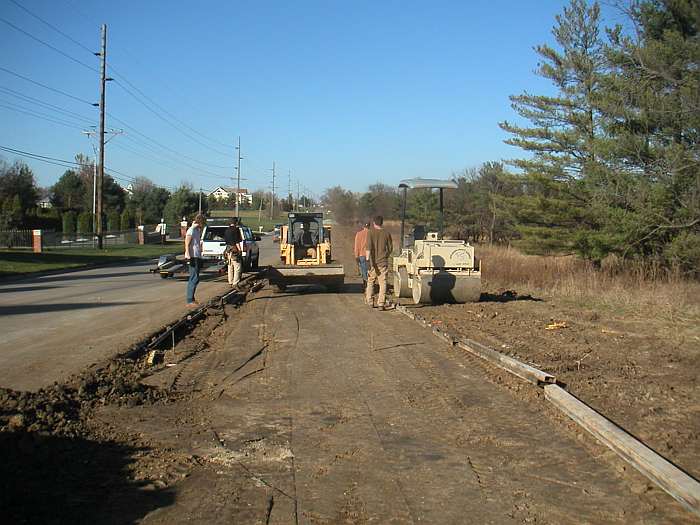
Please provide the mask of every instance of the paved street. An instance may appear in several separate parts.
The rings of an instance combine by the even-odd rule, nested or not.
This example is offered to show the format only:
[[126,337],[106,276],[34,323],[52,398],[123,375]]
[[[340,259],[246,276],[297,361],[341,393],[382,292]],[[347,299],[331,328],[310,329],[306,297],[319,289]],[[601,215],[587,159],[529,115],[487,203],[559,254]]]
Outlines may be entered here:
[[[3,335],[0,345],[0,387],[28,390],[35,390],[59,380],[63,379],[89,365],[124,349],[144,336],[183,314],[185,310],[185,280],[165,279],[147,272],[156,263],[144,262],[29,278],[7,284],[0,283],[0,331]],[[224,279],[205,273],[198,289],[197,300],[203,301],[228,289]],[[267,238],[261,246],[261,262],[270,257],[277,247]]]

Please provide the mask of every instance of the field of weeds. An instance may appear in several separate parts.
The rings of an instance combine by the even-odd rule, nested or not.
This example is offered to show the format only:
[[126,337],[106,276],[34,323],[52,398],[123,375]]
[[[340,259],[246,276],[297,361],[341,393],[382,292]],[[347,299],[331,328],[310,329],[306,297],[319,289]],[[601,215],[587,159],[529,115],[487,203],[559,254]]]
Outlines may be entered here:
[[482,261],[484,283],[489,289],[496,288],[514,289],[519,293],[577,302],[590,307],[621,310],[632,316],[650,316],[674,322],[689,322],[700,318],[700,282],[684,279],[678,272],[656,266],[623,261],[612,256],[603,261],[600,268],[573,256],[547,256],[525,255],[512,248],[491,246],[482,246],[476,249]]

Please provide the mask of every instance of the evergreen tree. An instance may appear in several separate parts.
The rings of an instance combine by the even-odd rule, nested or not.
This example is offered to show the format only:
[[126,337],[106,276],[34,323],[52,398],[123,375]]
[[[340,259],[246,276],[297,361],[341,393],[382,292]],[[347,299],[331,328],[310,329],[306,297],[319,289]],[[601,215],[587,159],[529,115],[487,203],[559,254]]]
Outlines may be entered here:
[[559,49],[543,44],[535,49],[542,59],[537,74],[550,80],[557,89],[556,96],[524,94],[511,97],[512,106],[517,113],[530,122],[530,127],[523,127],[505,121],[499,125],[514,136],[505,141],[532,154],[531,158],[512,160],[512,164],[522,170],[524,192],[516,209],[523,239],[521,247],[534,252],[568,251],[576,248],[575,240],[579,233],[596,227],[595,218],[588,213],[589,198],[584,181],[586,177],[601,170],[597,148],[601,125],[597,104],[602,76],[605,70],[605,55],[599,32],[600,9],[597,2],[589,7],[584,0],[573,0],[557,18],[553,33]]
[[609,138],[606,153],[612,176],[599,186],[598,199],[608,220],[606,230],[614,233],[618,242],[615,250],[623,256],[652,258],[680,266],[693,274],[700,266],[700,69],[700,6],[696,0],[646,0],[632,4],[628,12],[637,33],[626,36],[619,27],[610,31],[610,44],[608,51],[611,69],[603,105],[606,117],[605,124]]

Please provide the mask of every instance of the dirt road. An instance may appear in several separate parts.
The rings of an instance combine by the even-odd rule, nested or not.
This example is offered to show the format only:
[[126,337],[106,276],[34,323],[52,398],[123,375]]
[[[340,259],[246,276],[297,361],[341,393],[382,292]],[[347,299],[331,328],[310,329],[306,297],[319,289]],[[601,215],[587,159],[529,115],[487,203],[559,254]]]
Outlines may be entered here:
[[127,359],[111,360],[71,381],[32,394],[0,389],[0,445],[6,456],[0,464],[0,506],[11,523],[270,523],[692,523],[691,514],[547,406],[533,385],[503,388],[499,371],[435,338],[431,332],[396,312],[378,312],[363,305],[357,280],[353,278],[342,294],[331,294],[318,289],[290,287],[288,293],[275,294],[267,288],[249,295],[243,307],[214,310],[155,367]]
[[[228,311],[226,322],[212,317],[177,347],[144,383],[166,394],[136,406],[103,399],[82,410],[85,437],[66,440],[57,435],[37,437],[25,432],[0,433],[15,462],[2,466],[11,515],[39,522],[57,514],[63,521],[101,523],[419,523],[577,523],[684,522],[689,516],[672,501],[634,473],[624,472],[604,451],[548,418],[543,402],[525,401],[487,380],[483,364],[439,342],[432,334],[396,312],[376,312],[365,307],[351,285],[345,294],[258,292],[240,310]],[[101,464],[114,465],[108,470],[95,467]],[[32,497],[38,487],[42,497]],[[40,464],[39,458],[55,458]]]

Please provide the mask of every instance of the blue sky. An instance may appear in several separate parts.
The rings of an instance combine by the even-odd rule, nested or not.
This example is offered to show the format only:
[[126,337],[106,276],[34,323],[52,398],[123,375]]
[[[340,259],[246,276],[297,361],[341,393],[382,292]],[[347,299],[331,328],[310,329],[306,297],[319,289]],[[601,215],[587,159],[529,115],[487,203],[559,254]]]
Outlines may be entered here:
[[[185,181],[206,188],[232,184],[236,136],[242,136],[242,186],[268,189],[274,160],[282,192],[286,192],[290,169],[293,181],[317,194],[336,183],[359,192],[377,180],[392,185],[407,177],[444,177],[486,161],[510,158],[520,153],[502,142],[505,137],[497,122],[515,118],[507,96],[525,91],[544,93],[551,88],[534,74],[538,62],[532,46],[552,41],[551,28],[565,2],[552,0],[470,2],[366,1],[247,2],[15,0],[90,49],[99,47],[99,23],[108,23],[108,61],[121,77],[108,85],[107,110],[122,122],[108,119],[108,127],[126,129],[108,144],[106,165],[129,176],[145,176],[169,188]],[[83,123],[0,90],[0,145],[63,159],[72,159],[77,152],[92,154],[91,145],[80,129],[98,121],[96,108],[26,82],[0,70],[0,85],[87,118]],[[0,22],[0,66],[90,102],[98,99],[98,75]],[[7,0],[0,0],[0,17],[96,69],[99,60]],[[40,185],[51,185],[65,169],[29,159]],[[68,119],[73,126],[49,122],[8,109],[7,105]],[[122,88],[135,86],[160,106],[144,101],[161,119]],[[10,162],[17,157],[0,152]]]

